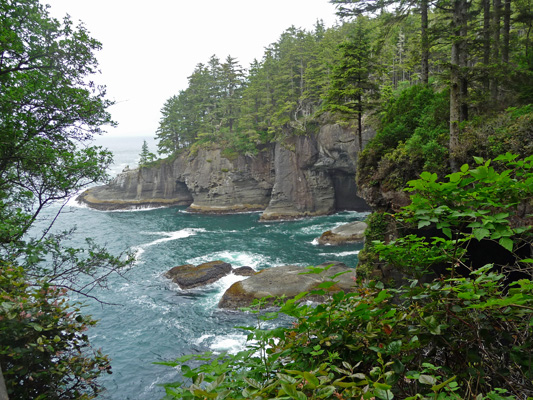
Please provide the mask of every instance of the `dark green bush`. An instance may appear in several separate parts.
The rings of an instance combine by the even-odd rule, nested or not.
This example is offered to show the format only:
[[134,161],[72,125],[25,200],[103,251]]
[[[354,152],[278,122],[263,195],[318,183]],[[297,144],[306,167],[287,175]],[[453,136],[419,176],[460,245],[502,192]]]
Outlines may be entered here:
[[431,87],[420,85],[415,85],[405,89],[387,103],[381,113],[381,126],[376,136],[367,146],[360,156],[358,168],[358,180],[361,185],[379,181],[382,186],[388,189],[401,189],[409,179],[413,179],[424,169],[434,171],[446,171],[447,165],[447,150],[446,146],[448,129],[448,95],[446,91],[437,92]]

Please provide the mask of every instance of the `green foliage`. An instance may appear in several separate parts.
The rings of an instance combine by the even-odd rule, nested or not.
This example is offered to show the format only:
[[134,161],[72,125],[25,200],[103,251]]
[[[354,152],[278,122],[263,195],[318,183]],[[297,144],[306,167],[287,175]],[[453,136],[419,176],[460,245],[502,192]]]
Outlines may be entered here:
[[142,167],[148,166],[151,163],[156,159],[156,155],[150,152],[149,149],[147,142],[144,139],[140,155],[139,166]]
[[391,235],[389,231],[392,218],[383,212],[374,212],[366,218],[367,228],[365,231],[365,241],[364,246],[358,255],[357,276],[363,278],[369,276],[377,266],[379,259],[378,255],[375,250],[374,241],[387,241]]
[[447,155],[446,145],[448,128],[448,118],[445,110],[449,109],[446,92],[437,92],[431,86],[415,85],[401,91],[384,106],[381,115],[381,126],[375,137],[367,146],[362,153],[358,166],[358,179],[360,183],[379,182],[381,186],[390,190],[402,188],[408,180],[415,178],[418,173],[425,169],[434,172],[446,170],[445,160]]
[[64,204],[76,193],[86,187],[107,180],[106,168],[112,163],[111,152],[90,144],[93,137],[102,132],[102,125],[114,124],[107,109],[112,103],[105,98],[105,87],[95,85],[91,78],[98,70],[98,63],[94,54],[102,45],[90,36],[83,24],[76,26],[67,16],[61,22],[49,16],[46,6],[35,0],[9,0],[0,3],[0,162],[0,362],[11,399],[65,399],[92,398],[101,390],[95,380],[101,372],[108,369],[108,360],[98,351],[92,351],[84,330],[95,322],[80,314],[77,306],[68,306],[65,289],[87,294],[95,286],[105,286],[107,275],[132,263],[132,257],[115,257],[91,240],[84,249],[70,247],[64,243],[71,232],[50,234],[55,218],[51,218],[49,225],[41,234],[31,229],[45,208],[54,203]]
[[32,287],[26,282],[27,278],[22,268],[1,264],[0,269],[0,360],[9,396],[14,399],[93,399],[100,390],[96,378],[105,371],[110,373],[109,359],[99,351],[92,350],[88,345],[87,328],[95,323],[90,317],[82,315],[78,306],[68,304],[66,296],[67,291],[45,283]]
[[323,23],[318,21],[313,31],[308,31],[291,27],[281,34],[279,40],[266,48],[263,58],[252,63],[246,75],[235,59],[228,57],[224,63],[220,63],[216,56],[212,56],[207,65],[199,63],[189,79],[188,88],[167,100],[161,111],[162,115],[156,136],[160,153],[171,154],[181,147],[200,147],[214,145],[231,149],[241,154],[255,154],[261,145],[269,143],[289,134],[306,134],[317,128],[313,122],[314,114],[321,104],[330,84],[332,62],[339,58],[338,43],[348,35],[349,27],[324,28]]
[[531,104],[519,107],[510,107],[506,111],[492,115],[474,119],[464,126],[461,136],[462,148],[458,155],[465,162],[475,156],[479,156],[487,158],[493,158],[508,151],[523,157],[530,155],[533,151],[533,110]]
[[[530,202],[533,197],[533,156],[521,160],[515,155],[507,153],[491,161],[476,157],[477,167],[472,169],[465,163],[459,171],[446,176],[449,180],[442,182],[438,181],[435,173],[423,172],[420,179],[409,182],[408,190],[415,193],[411,196],[411,202],[397,218],[400,222],[413,225],[418,229],[433,226],[442,234],[429,240],[413,235],[406,236],[386,245],[381,244],[381,256],[391,263],[406,270],[417,270],[418,274],[425,274],[428,267],[435,264],[448,263],[453,275],[456,268],[460,266],[472,270],[471,262],[465,256],[471,242],[492,241],[492,247],[501,246],[500,253],[506,252],[513,253],[519,247],[530,245],[532,227],[527,225],[528,217],[523,215],[523,208],[531,206]],[[519,261],[520,257],[515,256],[518,262],[499,266],[504,273],[521,269]],[[496,164],[502,172],[497,171],[491,163]]]
[[[334,398],[343,399],[522,399],[533,396],[533,373],[531,356],[533,348],[533,284],[531,280],[533,259],[521,257],[517,247],[532,244],[532,225],[516,225],[516,212],[520,205],[532,201],[533,156],[522,160],[507,153],[494,161],[503,163],[505,170],[496,172],[489,161],[478,159],[476,168],[463,167],[460,172],[449,175],[447,182],[438,182],[435,174],[426,171],[419,180],[410,182],[413,202],[394,218],[422,228],[433,223],[445,234],[430,240],[410,234],[404,242],[376,243],[376,252],[384,259],[401,259],[405,268],[422,272],[426,266],[425,258],[437,258],[450,264],[465,264],[465,253],[456,250],[470,240],[491,240],[507,251],[515,251],[516,263],[524,276],[512,282],[493,265],[486,265],[460,277],[453,273],[426,283],[416,279],[400,289],[388,289],[380,282],[359,282],[352,292],[330,294],[330,300],[322,304],[311,305],[303,301],[308,294],[327,294],[323,288],[280,303],[276,312],[261,309],[271,302],[265,298],[246,310],[258,315],[258,327],[241,327],[249,332],[247,349],[235,355],[200,355],[183,357],[175,361],[161,364],[181,368],[183,381],[165,385],[166,399],[247,399],[251,398],[316,399]],[[260,323],[276,317],[278,312],[293,317],[292,326],[265,331]],[[377,227],[385,229],[384,216],[374,216],[375,236],[382,236]],[[319,273],[316,268],[309,268],[308,273]]]
[[363,24],[363,20],[359,19],[353,33],[347,39],[347,40],[339,45],[340,49],[341,60],[334,66],[333,73],[325,107],[326,111],[337,112],[349,119],[355,119],[362,115],[363,111],[368,111],[370,95],[374,95],[377,90],[377,85],[369,78],[373,72],[375,60],[371,57],[372,51],[367,32]]

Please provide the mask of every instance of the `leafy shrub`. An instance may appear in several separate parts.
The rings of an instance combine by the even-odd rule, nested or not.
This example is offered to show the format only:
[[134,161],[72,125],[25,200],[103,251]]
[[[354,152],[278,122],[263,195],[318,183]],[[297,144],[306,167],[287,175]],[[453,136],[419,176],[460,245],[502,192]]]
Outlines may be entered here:
[[89,317],[81,314],[79,308],[68,303],[66,297],[66,290],[45,284],[37,287],[28,286],[23,268],[2,264],[0,269],[0,362],[10,399],[92,399],[102,390],[97,381],[98,376],[105,371],[110,372],[109,359],[98,350],[93,350],[89,345],[86,333],[87,328],[96,322]]

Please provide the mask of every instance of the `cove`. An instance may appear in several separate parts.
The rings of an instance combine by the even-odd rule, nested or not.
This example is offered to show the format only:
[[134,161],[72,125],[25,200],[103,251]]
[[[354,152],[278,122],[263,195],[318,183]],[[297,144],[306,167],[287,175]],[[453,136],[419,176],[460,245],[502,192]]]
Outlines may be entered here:
[[104,212],[73,205],[65,208],[53,229],[60,231],[77,225],[77,229],[70,239],[70,244],[81,246],[86,237],[90,237],[116,254],[128,249],[136,254],[136,264],[121,276],[110,278],[108,290],[94,290],[91,294],[107,305],[88,299],[78,299],[86,304],[82,310],[99,320],[99,324],[89,331],[91,343],[111,356],[113,373],[101,379],[107,391],[98,398],[114,400],[133,399],[147,400],[161,398],[165,394],[158,384],[175,380],[179,372],[151,363],[158,361],[168,361],[185,354],[207,351],[239,351],[246,341],[245,333],[234,326],[254,324],[254,318],[243,313],[218,309],[217,304],[225,289],[234,282],[244,278],[231,275],[205,288],[182,291],[162,275],[173,266],[190,263],[195,265],[212,260],[222,260],[230,263],[235,267],[250,266],[257,270],[281,265],[294,264],[304,267],[333,260],[340,261],[351,267],[357,265],[357,254],[363,244],[340,246],[317,246],[315,240],[323,232],[345,223],[366,218],[367,213],[343,212],[332,215],[285,222],[259,223],[259,213],[224,215],[202,215],[189,213],[182,207],[165,208],[124,212],[117,211]]

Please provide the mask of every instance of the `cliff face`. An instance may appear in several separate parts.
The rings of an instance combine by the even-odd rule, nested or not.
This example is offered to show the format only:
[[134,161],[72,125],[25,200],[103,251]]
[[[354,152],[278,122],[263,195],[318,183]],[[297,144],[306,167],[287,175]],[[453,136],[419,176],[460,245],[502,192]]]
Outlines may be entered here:
[[[367,204],[356,195],[355,174],[358,150],[356,137],[352,130],[335,125],[325,125],[318,134],[306,136],[293,136],[285,142],[266,146],[255,156],[239,156],[234,159],[225,158],[220,149],[202,149],[193,155],[185,151],[172,161],[164,161],[155,166],[125,171],[106,185],[89,189],[80,195],[78,200],[94,208],[107,210],[172,205],[187,205],[190,211],[209,213],[224,213],[257,210],[263,210],[262,220],[286,219],[328,214],[338,210],[367,210]],[[365,141],[369,140],[373,133],[369,130],[364,133]]]

